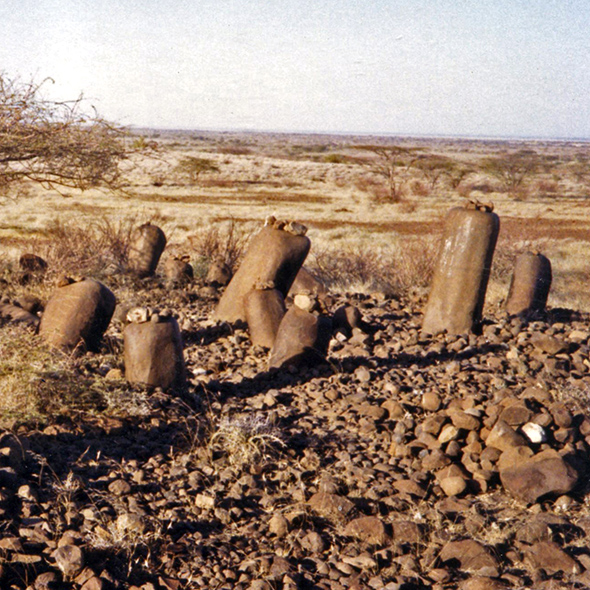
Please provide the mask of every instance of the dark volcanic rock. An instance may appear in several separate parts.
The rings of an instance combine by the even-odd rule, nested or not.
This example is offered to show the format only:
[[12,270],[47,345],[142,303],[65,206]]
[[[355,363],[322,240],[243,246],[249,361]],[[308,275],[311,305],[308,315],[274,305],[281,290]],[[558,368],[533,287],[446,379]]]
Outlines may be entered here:
[[502,483],[507,490],[516,497],[528,503],[534,503],[539,499],[548,495],[560,495],[569,493],[576,485],[579,476],[576,470],[554,451],[544,451],[516,465],[501,470],[500,475]]
[[476,573],[481,576],[496,577],[499,575],[499,565],[488,549],[479,543],[473,540],[465,540],[451,542],[444,546],[440,554],[439,558],[442,563],[453,567],[457,567],[465,572]]

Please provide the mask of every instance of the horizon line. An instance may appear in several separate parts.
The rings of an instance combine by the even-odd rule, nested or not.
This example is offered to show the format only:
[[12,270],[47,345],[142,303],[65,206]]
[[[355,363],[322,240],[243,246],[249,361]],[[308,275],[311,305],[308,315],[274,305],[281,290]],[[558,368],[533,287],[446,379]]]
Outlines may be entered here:
[[406,139],[446,139],[490,141],[539,141],[562,142],[581,142],[586,143],[590,142],[590,137],[562,137],[537,135],[496,135],[444,134],[411,133],[393,132],[371,132],[302,130],[271,129],[235,128],[209,127],[176,127],[128,125],[129,130],[142,130],[180,132],[236,133],[298,135],[316,135],[320,136],[327,135],[372,137],[398,137]]

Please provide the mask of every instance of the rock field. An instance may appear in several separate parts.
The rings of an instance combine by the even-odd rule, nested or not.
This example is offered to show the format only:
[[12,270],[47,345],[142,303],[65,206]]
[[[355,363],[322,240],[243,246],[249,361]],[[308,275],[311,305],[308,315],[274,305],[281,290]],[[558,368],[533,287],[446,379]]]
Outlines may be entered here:
[[[363,315],[359,326],[332,336],[327,362],[312,368],[267,371],[268,351],[251,345],[246,327],[217,323],[210,318],[219,295],[211,288],[168,289],[149,279],[150,298],[173,310],[183,334],[190,387],[180,395],[129,389],[131,411],[57,419],[41,430],[24,429],[0,435],[0,508],[3,522],[0,538],[0,587],[8,589],[112,589],[173,590],[194,588],[260,590],[331,589],[461,589],[466,590],[590,588],[590,505],[588,498],[590,431],[590,316],[567,310],[551,310],[532,321],[486,314],[481,335],[431,337],[420,333],[422,301],[401,301],[381,295],[331,295],[329,310],[354,305]],[[88,354],[87,371],[113,381],[122,378],[121,367],[104,366],[99,355]],[[112,346],[122,341],[122,323],[113,320],[107,336]]]

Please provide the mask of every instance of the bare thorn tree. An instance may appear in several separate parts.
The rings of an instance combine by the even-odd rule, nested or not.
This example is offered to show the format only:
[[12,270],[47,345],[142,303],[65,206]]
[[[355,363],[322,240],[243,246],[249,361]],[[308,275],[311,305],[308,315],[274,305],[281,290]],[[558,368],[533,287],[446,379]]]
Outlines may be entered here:
[[38,84],[10,78],[5,73],[0,73],[0,192],[6,194],[14,187],[27,180],[39,183],[52,188],[69,188],[86,189],[98,186],[118,188],[121,180],[120,163],[128,157],[130,150],[126,141],[124,129],[103,119],[95,112],[89,115],[82,111],[83,101],[82,97],[72,101],[59,102],[46,99],[42,93],[42,87],[51,82],[49,78]]
[[402,200],[403,192],[403,185],[405,181],[404,173],[408,171],[415,159],[415,152],[421,148],[407,148],[399,146],[361,145],[354,147],[372,153],[373,157],[365,162],[372,172],[386,179],[390,202],[398,202]]
[[503,191],[514,195],[523,184],[525,180],[537,171],[540,167],[541,161],[537,153],[532,150],[521,150],[503,156],[489,157],[482,160],[481,165],[482,170],[499,180]]

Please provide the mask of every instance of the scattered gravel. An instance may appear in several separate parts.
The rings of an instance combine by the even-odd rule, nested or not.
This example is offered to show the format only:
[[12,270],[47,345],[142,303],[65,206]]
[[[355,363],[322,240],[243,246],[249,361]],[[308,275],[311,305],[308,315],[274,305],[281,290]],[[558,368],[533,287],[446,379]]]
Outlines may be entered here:
[[[354,325],[336,332],[330,343],[327,362],[312,368],[269,370],[267,350],[252,346],[245,328],[211,321],[215,290],[192,288],[155,292],[174,313],[182,331],[190,387],[180,395],[129,389],[142,411],[56,419],[42,430],[23,429],[0,435],[0,510],[4,523],[0,536],[0,587],[10,589],[50,590],[63,588],[168,590],[203,588],[256,590],[461,588],[465,590],[590,588],[590,509],[587,501],[590,433],[590,316],[556,309],[533,321],[488,316],[481,335],[429,337],[420,332],[420,301],[404,302],[378,295],[333,296],[329,307]],[[121,340],[122,322],[114,322],[108,332],[113,341]],[[120,378],[122,366],[110,368],[109,378]]]

